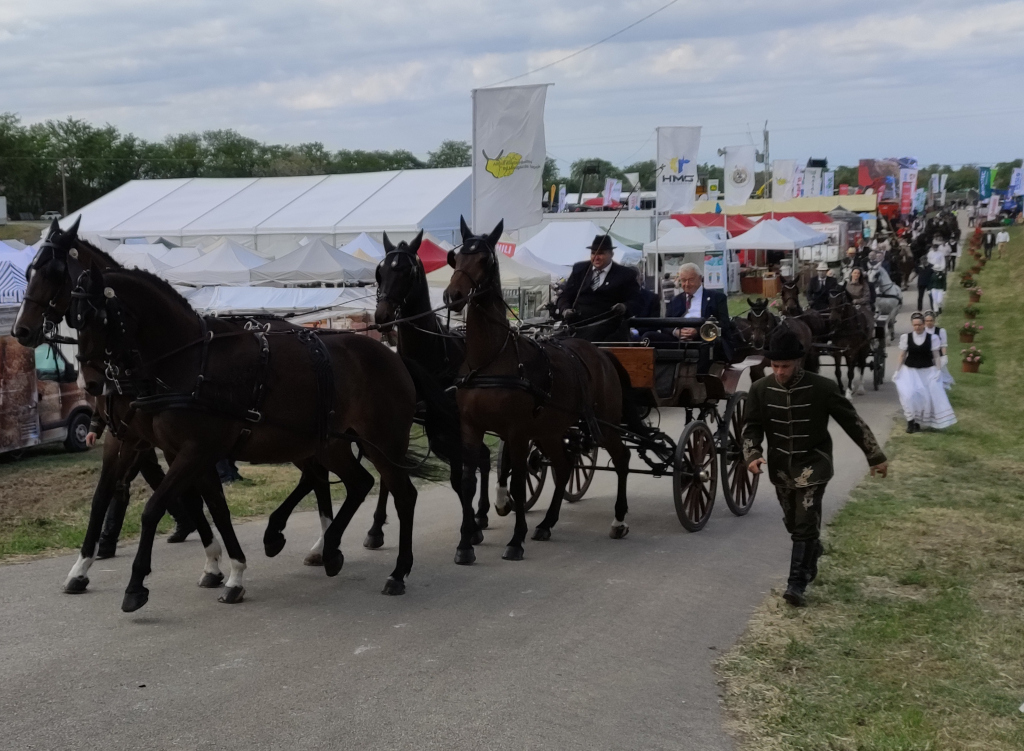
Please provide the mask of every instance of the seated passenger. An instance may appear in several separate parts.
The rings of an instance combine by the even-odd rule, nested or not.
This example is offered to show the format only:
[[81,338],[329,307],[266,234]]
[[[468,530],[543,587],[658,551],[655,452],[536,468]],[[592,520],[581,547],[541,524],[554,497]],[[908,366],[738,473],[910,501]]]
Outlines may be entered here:
[[855,306],[868,308],[869,310],[873,308],[871,296],[871,289],[870,285],[863,277],[862,271],[858,268],[854,268],[851,273],[851,277],[845,288],[848,295]]
[[[596,236],[590,248],[591,260],[576,263],[557,302],[557,310],[569,321],[581,322],[611,313],[615,305],[620,304],[628,309],[635,299],[639,288],[637,274],[633,269],[613,262],[613,249],[611,237],[605,234]],[[578,335],[591,341],[616,340],[623,316],[608,317],[592,326],[582,326]]]

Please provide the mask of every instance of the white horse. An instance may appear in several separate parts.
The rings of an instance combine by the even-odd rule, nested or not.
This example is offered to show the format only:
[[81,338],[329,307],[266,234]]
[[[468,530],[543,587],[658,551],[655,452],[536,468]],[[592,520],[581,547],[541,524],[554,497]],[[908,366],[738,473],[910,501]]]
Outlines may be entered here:
[[891,341],[895,339],[895,322],[903,301],[902,291],[899,285],[895,284],[880,264],[869,268],[867,275],[868,279],[875,292],[875,309],[877,313],[888,317],[887,325]]

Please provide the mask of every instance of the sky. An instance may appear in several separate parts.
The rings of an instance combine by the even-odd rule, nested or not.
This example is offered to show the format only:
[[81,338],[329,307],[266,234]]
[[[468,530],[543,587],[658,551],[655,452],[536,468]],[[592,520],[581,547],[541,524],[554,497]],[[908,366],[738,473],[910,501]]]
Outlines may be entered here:
[[[26,123],[75,117],[155,141],[173,133],[230,128],[267,143],[323,142],[329,149],[407,149],[423,158],[444,139],[470,140],[471,92],[559,60],[617,32],[665,5],[669,0],[520,0],[320,1],[167,0],[0,0],[0,112],[15,112]],[[552,83],[546,110],[547,146],[564,175],[575,158],[601,157],[621,166],[655,156],[655,127],[671,125],[703,125],[700,161],[715,161],[718,147],[762,142],[761,130],[767,120],[772,158],[827,157],[832,166],[871,157],[914,156],[924,163],[994,163],[1024,156],[1024,0],[1009,2],[839,0],[678,0],[662,11],[594,48],[512,83]]]

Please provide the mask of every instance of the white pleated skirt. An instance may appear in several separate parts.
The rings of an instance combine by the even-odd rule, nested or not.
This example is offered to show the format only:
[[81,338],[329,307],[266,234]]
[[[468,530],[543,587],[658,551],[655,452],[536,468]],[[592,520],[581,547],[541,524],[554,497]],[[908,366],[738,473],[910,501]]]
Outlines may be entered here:
[[906,419],[916,421],[923,427],[941,429],[951,426],[957,421],[947,396],[939,370],[933,366],[928,368],[911,368],[903,365],[893,377],[893,381],[897,387],[900,401]]

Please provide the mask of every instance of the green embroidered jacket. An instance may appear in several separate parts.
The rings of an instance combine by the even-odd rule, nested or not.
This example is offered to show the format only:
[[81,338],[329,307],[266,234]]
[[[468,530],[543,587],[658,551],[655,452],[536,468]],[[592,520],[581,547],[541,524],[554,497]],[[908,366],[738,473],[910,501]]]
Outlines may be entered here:
[[886,458],[870,429],[859,416],[850,401],[844,397],[836,383],[829,378],[803,371],[787,386],[780,385],[772,373],[752,385],[748,395],[746,424],[743,433],[744,461],[748,464],[758,458],[764,458],[761,449],[763,439],[767,436],[768,446],[767,462],[769,479],[773,484],[789,487],[803,487],[826,483],[833,475],[832,442],[828,430],[829,417],[833,418],[862,450],[871,466],[885,462]]

